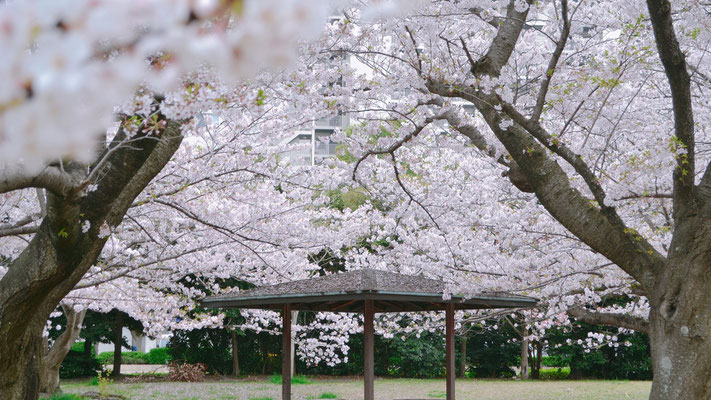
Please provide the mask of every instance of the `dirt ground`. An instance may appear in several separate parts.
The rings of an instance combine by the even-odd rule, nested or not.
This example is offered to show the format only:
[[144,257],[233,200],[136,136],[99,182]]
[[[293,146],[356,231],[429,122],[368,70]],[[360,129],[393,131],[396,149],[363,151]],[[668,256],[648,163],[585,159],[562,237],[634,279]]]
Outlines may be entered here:
[[[542,381],[484,380],[465,379],[456,381],[456,398],[463,400],[623,400],[629,399],[640,400],[648,399],[651,382],[645,381]],[[102,391],[107,394],[120,394],[129,399],[142,400],[204,400],[277,400],[281,398],[281,386],[269,381],[269,377],[254,377],[236,380],[223,380],[194,383],[167,382],[110,383],[101,387],[89,385],[87,381],[77,381],[63,382],[62,388],[65,392],[79,394],[90,391]],[[436,399],[445,397],[444,380],[408,379],[376,379],[375,388],[376,399]],[[309,384],[293,385],[292,399],[312,399],[325,398],[329,395],[335,395],[340,399],[363,399],[362,380],[355,378],[313,378]]]

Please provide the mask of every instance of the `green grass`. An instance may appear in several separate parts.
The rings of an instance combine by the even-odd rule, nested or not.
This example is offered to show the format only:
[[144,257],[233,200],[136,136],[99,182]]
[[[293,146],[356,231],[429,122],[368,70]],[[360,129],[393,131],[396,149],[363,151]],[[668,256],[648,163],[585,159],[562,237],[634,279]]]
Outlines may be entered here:
[[274,400],[270,397],[260,397],[258,398],[250,398],[250,400]]
[[[648,400],[650,392],[651,382],[647,381],[567,380],[526,381],[514,380],[458,379],[456,385],[458,399],[495,400],[561,400],[565,399],[584,400]],[[229,379],[191,383],[177,382],[151,382],[131,383],[115,382],[107,387],[106,392],[110,394],[118,394],[132,400],[181,400],[195,397],[201,400],[280,399],[281,387],[269,382],[269,376],[264,377],[246,377],[235,380]],[[445,384],[444,379],[391,379],[376,379],[375,390],[379,398],[428,398],[432,400],[443,399]],[[336,393],[340,399],[362,398],[363,390],[363,382],[361,377],[327,378],[309,377],[309,385],[296,385],[292,387],[295,398],[321,399],[324,393]],[[88,385],[89,379],[61,381],[61,387],[64,392],[80,395],[88,391],[98,391],[98,387]],[[63,400],[79,400],[79,398],[60,399]]]
[[338,395],[334,393],[329,392],[326,392],[322,393],[318,396],[307,396],[307,399],[337,399],[338,397]]
[[80,396],[75,394],[67,393],[57,393],[46,399],[51,400],[81,400],[84,398]]
[[[291,383],[294,384],[309,384],[313,382],[307,377],[302,375],[301,375],[296,375],[291,378]],[[280,375],[275,375],[277,374],[270,376],[270,382],[274,384],[282,384],[282,376]]]

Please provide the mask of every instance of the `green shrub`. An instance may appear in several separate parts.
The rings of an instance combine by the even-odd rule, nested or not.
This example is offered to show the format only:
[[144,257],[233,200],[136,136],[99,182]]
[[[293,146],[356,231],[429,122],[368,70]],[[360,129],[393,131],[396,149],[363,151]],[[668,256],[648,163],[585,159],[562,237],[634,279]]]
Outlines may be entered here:
[[84,350],[84,342],[76,342],[72,345],[71,350],[83,352]]
[[172,357],[169,353],[168,348],[155,348],[151,350],[147,354],[146,359],[149,364],[167,364],[172,361]]
[[558,368],[567,366],[567,364],[560,358],[562,357],[554,356],[543,356],[541,361],[543,366],[548,367],[558,367]]
[[[121,364],[149,364],[149,354],[141,352],[123,352],[121,358]],[[114,360],[114,355],[112,351],[110,352],[103,352],[98,355],[97,358],[101,364],[113,364]]]
[[319,396],[319,399],[336,399],[339,397],[335,393],[325,392]]
[[96,358],[98,359],[101,364],[111,364],[113,361],[113,352],[103,352],[98,354]]
[[[594,378],[601,379],[614,379],[647,380],[652,378],[652,373],[649,340],[647,336],[641,333],[623,334],[617,334],[620,345],[616,346],[601,346],[595,349],[587,350],[582,346],[575,344],[579,340],[586,340],[590,332],[596,332],[605,331],[605,327],[575,322],[572,326],[556,328],[549,330],[546,335],[550,345],[547,353],[561,360],[561,366],[571,366],[570,379]],[[624,342],[629,342],[630,346],[625,346]],[[615,332],[615,329],[608,332]]]
[[60,366],[59,374],[61,378],[75,378],[93,376],[97,374],[97,372],[101,370],[101,366],[98,360],[93,357],[88,357],[81,351],[70,350]]
[[540,372],[540,378],[538,379],[545,380],[567,380],[570,374],[570,367],[563,367],[562,368],[552,369],[542,369]]

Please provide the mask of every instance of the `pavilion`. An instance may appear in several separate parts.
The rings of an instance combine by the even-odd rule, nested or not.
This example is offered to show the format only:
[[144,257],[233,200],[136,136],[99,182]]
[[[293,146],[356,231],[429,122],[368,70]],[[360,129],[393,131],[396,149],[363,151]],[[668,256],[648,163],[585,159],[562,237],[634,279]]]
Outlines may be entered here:
[[272,285],[205,298],[202,302],[203,307],[244,308],[282,310],[282,399],[291,400],[291,351],[291,314],[293,310],[364,313],[364,400],[374,400],[374,313],[446,310],[446,400],[454,400],[455,366],[454,351],[454,310],[505,308],[530,308],[536,306],[536,299],[530,297],[500,293],[484,293],[468,295],[452,295],[450,299],[444,300],[445,282],[421,277],[376,270],[364,269]]

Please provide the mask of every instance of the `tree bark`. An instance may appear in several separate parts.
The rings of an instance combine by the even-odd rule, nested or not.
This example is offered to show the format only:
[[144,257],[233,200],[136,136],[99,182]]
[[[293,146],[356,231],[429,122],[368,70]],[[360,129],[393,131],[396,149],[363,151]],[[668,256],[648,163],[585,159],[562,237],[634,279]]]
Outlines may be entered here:
[[467,362],[466,364],[467,342],[467,336],[460,336],[460,353],[458,377],[461,378],[466,378],[466,370]]
[[711,310],[708,306],[711,302],[711,292],[708,288],[711,283],[711,251],[708,246],[711,239],[711,219],[707,218],[684,219],[678,224],[670,248],[670,264],[663,270],[650,297],[650,317],[648,333],[650,339],[654,379],[650,396],[650,400],[673,399],[686,400],[711,398]]
[[525,339],[521,341],[520,364],[520,376],[522,380],[529,380],[529,361],[528,357],[529,351],[529,339]]
[[91,340],[87,339],[85,339],[84,346],[84,356],[88,358],[92,357],[93,355],[92,353],[94,344]]
[[240,376],[241,371],[240,371],[238,355],[239,352],[238,347],[238,336],[237,331],[233,330],[231,331],[232,363],[233,368],[232,372],[232,376],[236,378]]
[[539,339],[538,341],[534,341],[530,347],[531,352],[529,354],[530,371],[530,375],[531,379],[540,379],[541,355],[542,346]]
[[41,393],[52,394],[60,390],[59,383],[60,379],[59,374],[59,370],[62,362],[79,336],[84,318],[86,313],[86,309],[78,312],[70,306],[62,306],[65,315],[67,320],[67,325],[65,330],[55,341],[49,350],[45,345],[45,350],[46,354],[41,358],[40,369],[40,385],[39,389]]
[[114,343],[114,351],[112,377],[120,377],[121,370],[122,356],[122,348],[123,338],[122,334],[123,322],[122,313],[118,312],[115,323],[113,327]]

